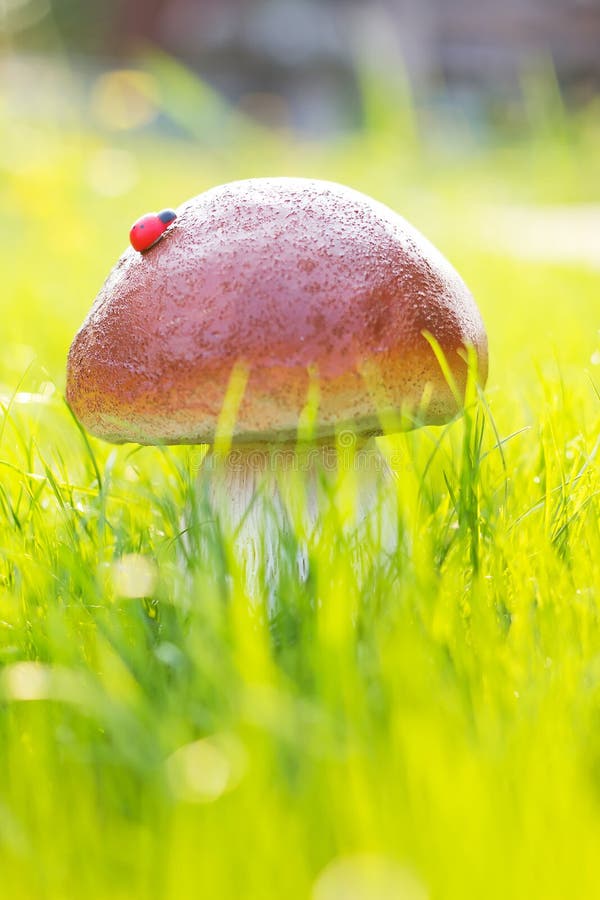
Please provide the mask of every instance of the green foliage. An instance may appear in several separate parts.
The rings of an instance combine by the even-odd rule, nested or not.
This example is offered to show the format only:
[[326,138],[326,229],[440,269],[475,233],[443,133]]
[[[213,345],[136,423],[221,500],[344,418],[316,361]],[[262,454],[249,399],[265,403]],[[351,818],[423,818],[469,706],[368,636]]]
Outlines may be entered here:
[[[598,272],[582,265],[527,259],[491,244],[480,222],[499,201],[587,200],[600,153],[587,123],[565,123],[570,143],[538,150],[533,174],[530,142],[460,156],[409,146],[384,130],[323,147],[294,145],[232,120],[225,153],[205,143],[39,130],[40,154],[27,145],[3,175],[2,308],[0,455],[0,863],[3,895],[16,898],[335,898],[559,898],[596,896],[600,831],[600,687],[599,376]],[[196,479],[202,448],[112,448],[84,435],[62,402],[65,352],[101,281],[126,243],[129,222],[144,211],[171,205],[220,181],[270,172],[330,177],[363,189],[402,211],[436,241],[463,273],[480,304],[490,335],[491,378],[484,400],[472,395],[465,416],[447,427],[387,437],[380,442],[394,470],[396,550],[389,552],[376,529],[359,532],[352,524],[352,486],[341,480],[315,534],[283,533],[273,576],[262,567],[252,598],[232,534],[220,527]],[[117,193],[99,189],[98,167],[108,149],[133,167],[138,179]],[[298,572],[298,550],[308,558],[308,577]],[[26,126],[5,120],[6,133]],[[340,893],[348,878],[354,893]]]

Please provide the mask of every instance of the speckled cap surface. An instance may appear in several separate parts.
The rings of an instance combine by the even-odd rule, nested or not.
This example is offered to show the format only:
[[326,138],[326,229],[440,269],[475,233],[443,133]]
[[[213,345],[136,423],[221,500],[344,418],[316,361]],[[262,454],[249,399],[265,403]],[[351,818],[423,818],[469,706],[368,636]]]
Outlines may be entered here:
[[314,437],[327,438],[343,427],[358,433],[380,433],[382,413],[420,411],[420,420],[438,425],[454,416],[458,408],[424,332],[430,333],[441,346],[459,388],[465,384],[464,347],[471,345],[477,352],[481,382],[487,375],[487,340],[480,314],[466,285],[445,258],[413,227],[387,207],[358,192],[338,184],[307,179],[273,178],[234,182],[211,189],[179,206],[178,217],[159,242],[142,255],[130,247],[115,265],[72,344],[68,357],[67,400],[88,431],[111,442],[166,443],[212,442],[232,372],[237,365],[248,374],[233,431],[234,443],[295,441],[311,378],[319,387]]

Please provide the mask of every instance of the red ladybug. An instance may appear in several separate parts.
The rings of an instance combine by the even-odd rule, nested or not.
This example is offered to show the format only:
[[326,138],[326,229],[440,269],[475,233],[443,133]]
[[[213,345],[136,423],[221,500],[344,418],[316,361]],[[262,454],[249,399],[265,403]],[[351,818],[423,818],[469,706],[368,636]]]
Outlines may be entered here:
[[165,209],[158,213],[150,213],[146,214],[137,220],[130,229],[130,242],[134,249],[141,252],[147,250],[155,244],[178,215],[171,209]]

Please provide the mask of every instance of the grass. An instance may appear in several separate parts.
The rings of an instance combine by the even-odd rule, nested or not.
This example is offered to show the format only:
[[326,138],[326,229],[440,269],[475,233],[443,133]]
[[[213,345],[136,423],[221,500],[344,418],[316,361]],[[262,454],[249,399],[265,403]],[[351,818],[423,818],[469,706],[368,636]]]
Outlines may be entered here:
[[[389,119],[373,117],[369,133],[325,144],[297,143],[232,122],[225,147],[196,134],[167,141],[147,131],[136,137],[31,124],[4,114],[2,292],[0,460],[0,864],[3,896],[19,899],[254,898],[383,900],[431,898],[592,898],[598,893],[600,823],[600,476],[596,462],[600,428],[599,273],[558,260],[526,261],[490,245],[479,228],[482,212],[495,204],[596,201],[600,137],[592,121],[535,117],[531,130],[479,150],[461,135],[437,151],[413,134],[408,151]],[[389,554],[376,531],[358,534],[351,521],[352,487],[342,482],[316,533],[306,538],[309,578],[297,573],[298,535],[283,535],[275,578],[250,602],[233,537],[219,529],[195,481],[201,448],[112,448],[82,434],[63,403],[65,352],[98,287],[126,243],[129,222],[147,209],[167,207],[222,180],[268,173],[329,177],[363,189],[406,214],[450,256],[478,298],[490,335],[491,374],[486,397],[450,426],[389,437],[382,444],[398,476],[394,501],[398,549]],[[126,176],[117,192],[110,173],[120,165]]]

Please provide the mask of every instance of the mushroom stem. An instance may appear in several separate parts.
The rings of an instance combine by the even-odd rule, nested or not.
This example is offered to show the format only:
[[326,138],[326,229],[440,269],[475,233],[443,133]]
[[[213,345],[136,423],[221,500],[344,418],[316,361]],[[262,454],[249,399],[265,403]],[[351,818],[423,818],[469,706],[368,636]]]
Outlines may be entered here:
[[[239,445],[223,455],[211,450],[204,459],[199,475],[199,485],[207,490],[213,509],[225,531],[235,534],[236,545],[248,575],[255,576],[261,560],[271,571],[282,536],[293,530],[301,548],[320,531],[324,516],[335,510],[342,528],[361,527],[372,516],[381,516],[382,487],[392,485],[393,475],[374,438],[361,439],[353,435],[343,435],[337,444],[327,443],[304,445]],[[304,551],[300,551],[304,558],[298,560],[300,572],[305,572],[307,564]]]

